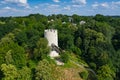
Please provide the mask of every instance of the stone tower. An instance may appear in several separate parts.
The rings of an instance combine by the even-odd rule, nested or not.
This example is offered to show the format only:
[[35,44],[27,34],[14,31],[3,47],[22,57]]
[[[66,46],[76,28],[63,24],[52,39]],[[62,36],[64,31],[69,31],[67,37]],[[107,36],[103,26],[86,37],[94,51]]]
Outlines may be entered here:
[[55,49],[54,51],[53,46],[58,47],[58,34],[56,29],[46,29],[44,32],[44,36],[48,41],[48,46],[52,47],[51,48],[50,57],[54,58],[55,57],[59,56],[59,54]]

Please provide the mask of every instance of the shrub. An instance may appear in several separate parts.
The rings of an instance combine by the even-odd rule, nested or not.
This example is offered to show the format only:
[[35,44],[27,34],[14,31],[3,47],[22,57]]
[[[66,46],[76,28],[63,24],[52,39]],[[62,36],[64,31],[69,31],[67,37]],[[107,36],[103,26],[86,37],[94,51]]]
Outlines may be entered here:
[[68,53],[66,52],[62,52],[64,53],[60,53],[62,54],[60,55],[63,62],[67,63],[69,59]]
[[84,72],[79,73],[80,77],[84,80],[87,80],[88,74],[88,72],[86,71],[82,71]]

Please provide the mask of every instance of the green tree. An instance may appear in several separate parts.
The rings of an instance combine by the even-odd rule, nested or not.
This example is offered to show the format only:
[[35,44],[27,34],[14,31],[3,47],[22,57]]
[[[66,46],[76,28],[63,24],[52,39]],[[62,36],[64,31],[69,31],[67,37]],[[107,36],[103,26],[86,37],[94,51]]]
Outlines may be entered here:
[[91,59],[91,61],[95,61],[94,60],[97,56],[97,52],[95,47],[94,46],[90,46],[92,47],[89,47],[88,52],[89,59]]
[[36,44],[37,46],[34,50],[34,57],[36,60],[40,60],[45,58],[48,54],[50,50],[49,46],[48,48],[48,43],[47,39],[43,38],[40,38],[38,42]]
[[28,49],[32,49],[31,50],[36,47],[36,43],[40,37],[39,35],[39,31],[32,28],[26,30],[27,39],[27,43]]
[[79,37],[75,40],[75,44],[79,49],[81,47],[82,43],[82,39]]
[[62,49],[68,49],[69,50],[73,48],[74,46],[74,37],[72,35],[68,34],[66,34],[66,35],[61,33],[59,36],[59,44]]
[[54,76],[52,76],[52,67],[48,61],[44,59],[43,60],[39,62],[36,68],[36,74],[34,75],[36,75],[35,79],[38,80],[54,80]]
[[[1,64],[4,63],[4,62],[13,64],[17,66],[17,67],[21,67],[26,65],[26,57],[25,50],[20,46],[18,44],[11,41],[10,43],[4,43],[3,45],[3,42],[0,46],[0,53],[1,57],[0,55],[1,59],[0,57]],[[8,57],[12,59],[9,61]]]
[[79,23],[81,18],[80,17],[79,15],[75,14],[72,15],[73,21],[75,23]]
[[106,20],[105,16],[101,14],[96,14],[94,18],[97,22],[98,21],[105,22]]
[[5,63],[8,64],[12,64],[14,62],[11,54],[11,50],[9,50],[6,54],[5,59]]
[[3,72],[4,76],[2,79],[5,80],[14,80],[18,78],[18,74],[17,70],[15,66],[11,64],[7,65],[6,64],[2,64],[1,67],[1,71]]
[[97,70],[98,74],[98,80],[114,80],[115,74],[113,70],[111,69],[109,65],[103,65],[103,67],[102,65],[98,71]]
[[25,32],[23,31],[21,32],[19,32],[16,36],[15,38],[17,43],[20,45],[22,45],[22,44],[27,42],[27,36]]
[[25,66],[26,67],[21,67],[23,68],[18,71],[19,75],[19,80],[32,80],[32,78],[31,69]]
[[79,48],[75,46],[72,48],[72,52],[76,54],[77,55],[81,56],[82,53],[80,48]]

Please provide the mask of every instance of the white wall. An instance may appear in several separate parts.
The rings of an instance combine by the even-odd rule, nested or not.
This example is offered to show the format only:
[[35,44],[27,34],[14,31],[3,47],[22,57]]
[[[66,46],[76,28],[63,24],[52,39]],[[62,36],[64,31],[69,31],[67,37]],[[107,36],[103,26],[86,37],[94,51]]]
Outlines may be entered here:
[[47,29],[46,31],[45,29],[44,37],[45,35],[45,39],[46,37],[48,41],[48,46],[52,46],[51,45],[53,42],[57,47],[58,45],[58,35],[57,30],[53,29]]
[[[56,44],[54,45],[58,46],[58,35],[57,30],[53,29],[47,29],[46,31],[45,29],[44,35],[45,37],[48,41],[48,46],[52,47],[51,46],[51,44]],[[55,51],[53,51],[51,50],[50,54],[49,54],[51,58],[53,58],[59,56],[59,55],[60,54]]]

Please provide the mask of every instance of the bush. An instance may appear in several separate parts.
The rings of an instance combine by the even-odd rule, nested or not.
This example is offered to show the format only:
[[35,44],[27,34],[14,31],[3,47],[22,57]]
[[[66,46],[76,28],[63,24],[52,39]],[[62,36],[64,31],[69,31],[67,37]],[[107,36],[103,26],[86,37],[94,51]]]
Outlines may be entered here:
[[88,64],[90,65],[90,67],[94,70],[96,70],[96,64],[92,62]]
[[80,56],[81,56],[82,52],[81,52],[80,48],[79,48],[75,46],[75,47],[72,48],[72,51],[76,54]]
[[66,63],[68,62],[69,58],[68,53],[66,52],[62,52],[64,53],[60,53],[62,54],[60,55],[63,62]]
[[84,80],[87,80],[88,74],[88,72],[86,71],[82,71],[84,72],[79,73],[80,77]]

